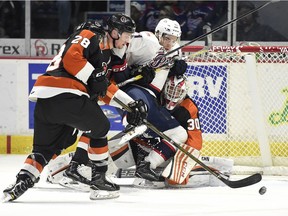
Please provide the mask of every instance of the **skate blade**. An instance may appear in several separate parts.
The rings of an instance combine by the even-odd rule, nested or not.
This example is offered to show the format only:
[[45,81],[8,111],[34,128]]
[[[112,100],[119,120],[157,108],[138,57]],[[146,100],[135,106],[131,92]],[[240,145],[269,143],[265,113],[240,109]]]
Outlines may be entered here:
[[1,199],[1,203],[9,202],[15,199],[12,198],[14,197],[12,196],[11,195],[7,193],[3,193],[0,199]]
[[67,188],[77,190],[77,191],[88,192],[90,191],[90,186],[73,180],[69,178],[65,177],[63,177],[59,182],[60,185]]
[[165,188],[165,182],[150,181],[145,179],[139,178],[135,178],[134,183],[133,181],[133,186],[139,188],[145,188],[158,189]]
[[91,190],[90,195],[90,199],[93,200],[98,200],[111,199],[118,198],[120,195],[119,191],[113,191],[97,190]]

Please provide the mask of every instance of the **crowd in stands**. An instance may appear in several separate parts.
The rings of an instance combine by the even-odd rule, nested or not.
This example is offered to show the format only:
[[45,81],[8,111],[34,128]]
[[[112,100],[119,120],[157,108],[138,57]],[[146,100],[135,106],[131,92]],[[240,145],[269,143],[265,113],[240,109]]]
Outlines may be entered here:
[[[131,0],[131,17],[136,21],[138,32],[145,30],[153,32],[160,19],[167,18],[178,21],[181,25],[182,33],[181,40],[191,40],[203,34],[203,26],[210,25],[212,29],[226,22],[227,22],[228,1],[204,1],[156,0],[152,1],[135,0]],[[74,30],[72,29],[85,19],[84,14],[86,11],[105,12],[109,11],[106,1],[79,1],[58,0],[54,1],[31,1],[31,38],[65,38]],[[24,22],[25,18],[24,1],[0,1],[0,37],[17,38],[25,37]],[[237,41],[253,40],[256,41],[287,41],[287,36],[282,35],[270,26],[259,24],[257,12],[238,22],[237,23]],[[255,5],[250,1],[244,2],[240,0],[237,4],[237,9],[238,16],[246,11],[254,9]],[[213,34],[213,40],[226,41],[227,37],[226,29]]]

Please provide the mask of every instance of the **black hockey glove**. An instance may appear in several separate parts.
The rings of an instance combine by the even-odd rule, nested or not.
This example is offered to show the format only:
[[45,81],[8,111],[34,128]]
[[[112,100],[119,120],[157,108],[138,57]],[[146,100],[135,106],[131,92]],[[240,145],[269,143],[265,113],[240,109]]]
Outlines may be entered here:
[[131,108],[132,112],[128,112],[127,115],[127,122],[130,124],[135,126],[143,124],[147,118],[148,113],[147,112],[147,106],[144,102],[144,101],[140,99],[141,100],[137,100],[128,104],[129,107]]
[[168,77],[175,76],[182,76],[186,71],[187,67],[187,63],[183,60],[175,60],[174,63],[173,67],[171,68],[169,72]]
[[95,69],[89,78],[87,82],[88,86],[89,93],[91,100],[97,99],[99,97],[104,97],[106,94],[107,89],[109,85],[109,82],[107,78],[106,77],[106,71],[102,68],[99,68]]
[[155,70],[151,67],[147,66],[141,67],[141,66],[137,68],[133,68],[131,71],[131,75],[134,77],[139,76],[137,75],[142,75],[143,77],[135,82],[137,84],[143,86],[147,85],[152,82],[155,76]]

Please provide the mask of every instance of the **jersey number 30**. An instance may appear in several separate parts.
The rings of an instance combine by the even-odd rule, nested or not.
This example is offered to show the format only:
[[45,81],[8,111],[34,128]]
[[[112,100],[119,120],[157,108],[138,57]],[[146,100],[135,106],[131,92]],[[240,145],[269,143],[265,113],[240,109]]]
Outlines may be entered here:
[[200,122],[198,118],[194,118],[196,119],[190,119],[186,122],[188,123],[187,128],[189,130],[195,130],[196,129],[200,130]]

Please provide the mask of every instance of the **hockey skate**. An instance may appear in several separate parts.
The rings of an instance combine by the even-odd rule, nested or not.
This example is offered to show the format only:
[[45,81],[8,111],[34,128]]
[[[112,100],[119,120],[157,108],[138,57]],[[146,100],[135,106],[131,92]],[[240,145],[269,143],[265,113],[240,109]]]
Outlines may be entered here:
[[106,199],[110,199],[119,197],[120,193],[119,195],[120,186],[111,182],[106,179],[106,174],[103,172],[98,172],[96,171],[97,167],[95,165],[93,166],[92,167],[92,178],[90,186],[91,191],[90,194],[90,199],[93,200]]
[[2,200],[4,202],[13,201],[15,200],[23,194],[30,188],[34,186],[35,179],[34,182],[31,176],[27,174],[18,174],[17,177],[16,183],[15,183],[11,185],[3,191],[3,195]]
[[150,167],[150,162],[142,161],[136,166],[136,170],[135,175],[136,177],[145,179],[151,181],[164,181],[164,177],[161,176],[161,174],[157,173],[152,169]]
[[88,192],[90,191],[90,179],[87,178],[81,174],[81,169],[83,169],[83,167],[90,170],[91,173],[91,168],[83,165],[83,166],[78,164],[80,163],[73,161],[72,160],[69,166],[63,174],[63,178],[60,180],[59,184],[65,187],[81,191]]

